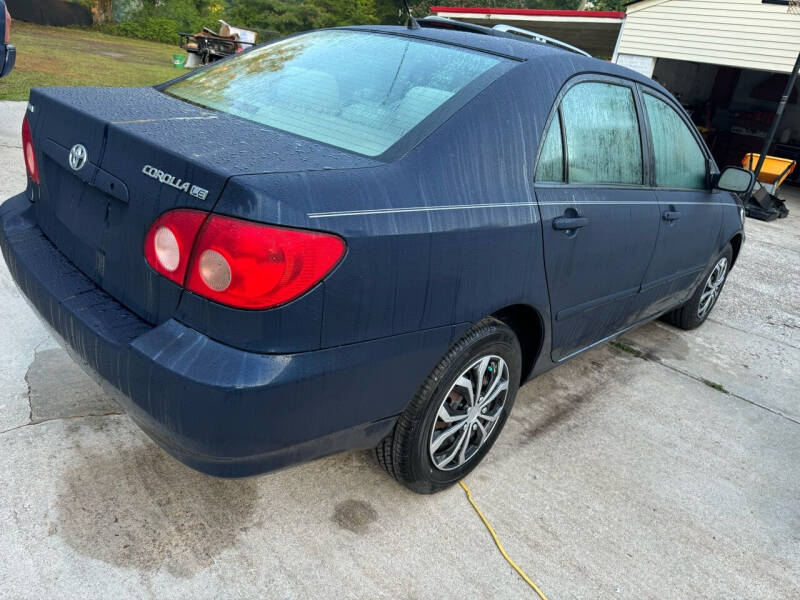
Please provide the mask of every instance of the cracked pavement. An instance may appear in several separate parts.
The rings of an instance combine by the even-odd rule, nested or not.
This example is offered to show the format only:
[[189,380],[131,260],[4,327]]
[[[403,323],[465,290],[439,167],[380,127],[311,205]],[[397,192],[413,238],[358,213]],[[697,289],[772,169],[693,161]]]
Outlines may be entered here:
[[[748,239],[711,319],[697,331],[685,332],[654,322],[586,353],[523,387],[505,430],[486,460],[466,481],[511,556],[551,598],[797,598],[800,587],[800,337],[800,193],[792,192],[790,218],[769,224],[747,221]],[[532,592],[503,560],[459,487],[428,498],[411,494],[391,481],[365,452],[342,454],[269,475],[242,480],[219,480],[193,472],[160,451],[58,347],[15,289],[4,263],[0,265],[0,598],[348,598],[533,598]],[[0,103],[0,199],[22,190],[25,178],[18,138],[24,103]]]

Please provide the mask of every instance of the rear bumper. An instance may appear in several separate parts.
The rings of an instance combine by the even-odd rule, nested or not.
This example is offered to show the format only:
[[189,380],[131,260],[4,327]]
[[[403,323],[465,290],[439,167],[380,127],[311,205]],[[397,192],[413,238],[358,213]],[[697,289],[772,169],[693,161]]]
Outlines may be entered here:
[[289,355],[257,354],[223,345],[172,319],[155,326],[142,321],[89,280],[47,239],[36,224],[33,206],[23,194],[0,205],[0,246],[13,278],[29,301],[75,359],[110,390],[134,420],[160,445],[188,466],[213,475],[231,477],[251,475],[349,449],[373,448],[392,428],[396,417],[449,345],[457,328],[445,327],[335,348]]

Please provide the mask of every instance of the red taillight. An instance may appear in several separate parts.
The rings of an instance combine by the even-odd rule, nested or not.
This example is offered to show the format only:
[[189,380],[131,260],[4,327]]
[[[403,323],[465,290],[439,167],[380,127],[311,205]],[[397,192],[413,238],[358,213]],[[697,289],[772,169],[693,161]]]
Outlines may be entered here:
[[40,181],[39,176],[38,166],[35,154],[32,135],[28,119],[26,115],[23,121],[22,132],[22,141],[24,157],[27,172],[29,176],[37,185]]
[[5,13],[5,22],[4,43],[7,44],[10,42],[10,33],[11,17],[7,7],[4,7]]
[[196,236],[209,214],[203,211],[187,209],[178,209],[166,213],[159,217],[151,227],[146,237],[144,249],[145,258],[154,270],[182,286],[184,284],[187,268]]
[[[308,291],[323,279],[341,259],[345,251],[345,243],[340,237],[331,234],[258,224],[234,218],[181,209],[165,213],[152,225],[145,244],[145,253],[148,263],[160,273],[179,283],[185,283],[187,289],[197,294],[223,304],[245,309],[266,309],[291,301]],[[190,214],[201,215],[183,230],[175,224],[186,222]],[[190,258],[186,258],[185,241],[190,236],[194,243]]]
[[187,276],[186,288],[193,292],[221,303],[241,308],[262,309],[276,306],[297,298],[321,281],[341,259],[345,250],[344,240],[331,234],[264,225],[222,216],[212,215],[201,230],[194,250],[192,265]]

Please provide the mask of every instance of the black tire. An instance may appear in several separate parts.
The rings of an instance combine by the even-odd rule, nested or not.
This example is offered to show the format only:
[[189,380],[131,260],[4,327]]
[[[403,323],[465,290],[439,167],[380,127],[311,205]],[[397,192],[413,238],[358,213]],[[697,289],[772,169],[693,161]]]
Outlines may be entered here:
[[[729,243],[720,255],[716,257],[709,268],[704,274],[691,298],[680,307],[662,316],[662,320],[681,329],[688,330],[697,328],[706,320],[713,309],[724,287],[730,269],[733,253],[732,248]],[[718,285],[715,293],[711,299],[710,304],[704,311],[700,310],[703,295],[711,281],[711,277],[723,259],[725,259],[725,270],[721,281]]]
[[[431,494],[449,487],[470,472],[483,458],[495,442],[507,419],[519,387],[521,368],[521,352],[519,343],[513,331],[503,323],[493,318],[487,318],[478,323],[452,346],[429,375],[398,420],[394,430],[376,448],[377,461],[395,479],[416,493]],[[455,447],[455,437],[463,435],[467,447],[474,448],[471,455],[460,465],[443,470],[434,465],[434,426],[443,427],[440,410],[447,398],[447,408],[455,401],[467,413],[473,412],[472,425],[465,425],[457,432],[445,437],[444,447],[450,439]],[[496,377],[499,388],[507,384],[502,406],[498,400],[489,403],[481,412],[480,407],[470,409],[467,396],[458,392],[467,388],[454,387],[462,374],[472,377],[484,367],[480,361],[485,358],[491,361],[483,372],[490,378],[480,384],[491,392]],[[491,418],[494,425],[481,437],[484,427],[476,428]],[[470,423],[470,419],[458,413],[456,417]],[[490,415],[484,416],[477,414],[488,410]],[[478,385],[476,376],[471,382]],[[501,358],[505,366],[501,365],[497,358]],[[476,363],[475,370],[467,370]],[[447,424],[454,429],[459,425]],[[507,381],[502,379],[504,370]]]

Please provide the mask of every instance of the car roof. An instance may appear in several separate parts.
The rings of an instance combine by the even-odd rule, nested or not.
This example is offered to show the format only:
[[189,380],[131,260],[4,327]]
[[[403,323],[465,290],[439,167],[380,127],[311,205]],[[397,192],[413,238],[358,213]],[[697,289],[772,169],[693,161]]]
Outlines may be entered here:
[[454,30],[435,27],[421,27],[413,30],[403,26],[377,25],[375,26],[358,26],[346,27],[346,29],[381,32],[463,46],[487,52],[503,55],[521,60],[527,60],[545,54],[550,55],[555,48],[544,44],[514,39],[510,37],[489,35],[459,30]]
[[377,25],[373,26],[351,26],[338,29],[385,33],[460,46],[504,56],[534,64],[544,61],[548,62],[548,70],[562,71],[565,80],[575,73],[597,73],[620,77],[646,84],[663,92],[667,92],[659,84],[635,71],[604,60],[585,56],[558,47],[537,42],[459,30],[434,27],[421,27],[413,30],[403,26]]

